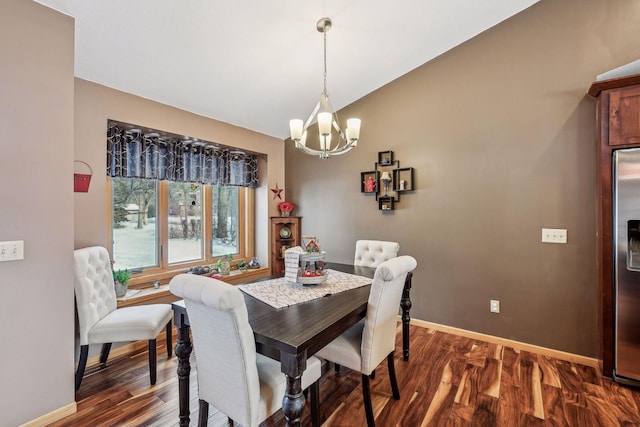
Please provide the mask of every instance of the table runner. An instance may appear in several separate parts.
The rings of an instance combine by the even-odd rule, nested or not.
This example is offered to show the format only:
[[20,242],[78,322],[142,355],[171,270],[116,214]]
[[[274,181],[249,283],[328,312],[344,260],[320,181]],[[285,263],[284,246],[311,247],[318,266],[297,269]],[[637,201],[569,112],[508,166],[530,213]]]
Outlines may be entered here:
[[275,308],[282,308],[301,303],[306,302],[329,295],[335,294],[367,285],[372,284],[372,279],[366,277],[350,274],[328,269],[328,274],[327,279],[324,283],[316,285],[304,285],[287,281],[284,277],[240,285],[237,286],[242,291],[266,303]]

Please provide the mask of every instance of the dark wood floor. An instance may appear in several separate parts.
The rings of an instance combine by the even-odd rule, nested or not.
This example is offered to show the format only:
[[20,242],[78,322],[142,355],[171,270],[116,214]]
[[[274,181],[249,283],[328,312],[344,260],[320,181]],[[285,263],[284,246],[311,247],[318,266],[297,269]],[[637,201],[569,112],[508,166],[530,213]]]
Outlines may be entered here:
[[[543,426],[640,426],[640,391],[619,385],[601,377],[600,372],[595,368],[420,327],[411,326],[411,357],[409,362],[402,362],[400,352],[396,355],[396,369],[402,399],[395,401],[392,397],[385,363],[381,364],[372,383],[373,403],[377,426],[502,426],[506,427]],[[176,357],[167,360],[165,350],[158,348],[158,383],[152,387],[148,383],[147,353],[142,352],[85,378],[77,396],[78,412],[49,426],[110,426],[177,426],[178,414],[176,368]],[[360,374],[343,368],[338,375],[330,368],[321,380],[321,417],[324,427],[366,426],[360,383]],[[196,373],[193,368],[191,384],[192,425],[196,425],[197,417]],[[209,426],[226,426],[227,417],[211,408]],[[282,413],[278,412],[262,426],[284,426]],[[303,426],[310,426],[307,407]]]

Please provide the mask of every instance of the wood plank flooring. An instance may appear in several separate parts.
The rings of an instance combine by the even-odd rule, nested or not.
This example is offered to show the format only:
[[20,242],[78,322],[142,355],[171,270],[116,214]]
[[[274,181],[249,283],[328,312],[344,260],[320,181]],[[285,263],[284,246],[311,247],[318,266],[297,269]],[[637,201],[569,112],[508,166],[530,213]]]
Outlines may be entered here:
[[[445,426],[458,427],[499,426],[503,427],[548,426],[612,427],[640,426],[640,390],[622,386],[601,377],[600,372],[594,368],[529,352],[411,325],[411,357],[409,362],[401,361],[401,351],[396,352],[396,369],[401,395],[400,401],[393,400],[385,362],[379,366],[372,384],[372,399],[377,426],[436,427]],[[146,351],[133,355],[85,378],[77,395],[78,413],[49,425],[51,427],[76,426],[147,426],[170,427],[177,426],[178,416],[177,358],[167,359],[163,348],[159,348],[157,385],[150,387]],[[324,427],[366,426],[359,374],[343,367],[339,374],[327,366],[321,381],[321,417]],[[196,361],[192,358],[191,393],[191,426],[197,425]],[[214,427],[227,425],[227,417],[211,407],[209,425]],[[263,427],[284,426],[284,419],[280,411],[263,423]],[[310,426],[309,411],[306,407],[303,426]],[[397,344],[401,349],[401,333],[397,334]]]

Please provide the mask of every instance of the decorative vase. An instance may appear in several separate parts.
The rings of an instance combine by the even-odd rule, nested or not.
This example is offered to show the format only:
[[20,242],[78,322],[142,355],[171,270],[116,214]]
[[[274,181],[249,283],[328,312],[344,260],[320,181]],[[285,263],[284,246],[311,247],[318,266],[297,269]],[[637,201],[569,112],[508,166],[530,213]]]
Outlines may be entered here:
[[229,274],[230,270],[230,264],[229,260],[224,259],[220,261],[218,265],[218,270],[221,275],[225,276]]
[[115,281],[114,283],[116,296],[118,297],[122,297],[126,295],[127,291],[127,286],[122,284],[118,281]]
[[291,212],[288,211],[284,212],[286,211],[281,211],[281,216],[284,217],[289,217]]

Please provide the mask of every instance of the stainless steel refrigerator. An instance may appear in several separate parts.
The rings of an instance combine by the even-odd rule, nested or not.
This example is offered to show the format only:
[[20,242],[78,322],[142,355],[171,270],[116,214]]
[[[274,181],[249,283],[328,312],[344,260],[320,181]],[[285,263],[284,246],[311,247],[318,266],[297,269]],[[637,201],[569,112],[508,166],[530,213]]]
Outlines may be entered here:
[[640,148],[618,150],[614,152],[613,167],[614,274],[615,298],[614,379],[619,382],[639,386],[640,382]]

